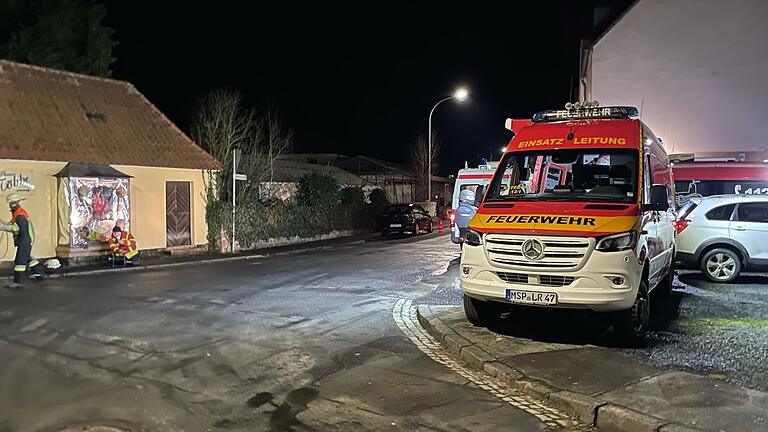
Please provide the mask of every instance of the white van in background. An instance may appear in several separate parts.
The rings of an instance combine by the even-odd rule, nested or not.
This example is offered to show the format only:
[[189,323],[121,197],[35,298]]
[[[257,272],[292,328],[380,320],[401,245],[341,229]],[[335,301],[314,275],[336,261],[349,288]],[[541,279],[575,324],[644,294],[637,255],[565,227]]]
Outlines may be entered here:
[[464,190],[469,189],[476,193],[478,203],[483,196],[477,196],[478,188],[482,186],[484,191],[492,178],[499,161],[492,161],[485,164],[479,165],[475,168],[469,168],[467,162],[465,162],[465,167],[458,172],[454,186],[451,207],[449,214],[452,239],[453,243],[460,243],[461,239],[456,236],[454,228],[455,226],[456,210],[459,205],[459,194]]

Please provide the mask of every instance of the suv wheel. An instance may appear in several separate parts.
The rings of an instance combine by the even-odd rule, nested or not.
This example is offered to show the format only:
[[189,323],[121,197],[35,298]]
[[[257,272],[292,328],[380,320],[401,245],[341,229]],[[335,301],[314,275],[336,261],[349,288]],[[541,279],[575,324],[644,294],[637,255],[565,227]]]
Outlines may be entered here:
[[501,315],[500,310],[501,308],[491,301],[483,301],[470,297],[465,294],[463,298],[463,308],[468,321],[475,326],[483,327],[491,323]]
[[630,309],[623,311],[617,312],[614,319],[614,330],[621,338],[633,344],[639,343],[647,332],[650,324],[651,306],[647,282],[642,280],[634,303]]
[[717,248],[706,253],[702,258],[700,264],[701,269],[704,274],[710,281],[723,283],[727,283],[731,282],[737,278],[741,270],[741,263],[739,255],[731,249],[721,248]]

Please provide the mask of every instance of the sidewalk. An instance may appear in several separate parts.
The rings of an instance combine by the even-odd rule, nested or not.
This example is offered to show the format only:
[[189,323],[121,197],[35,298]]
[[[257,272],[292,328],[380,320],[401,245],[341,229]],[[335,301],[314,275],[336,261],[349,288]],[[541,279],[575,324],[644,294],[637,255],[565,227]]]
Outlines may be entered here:
[[515,389],[534,396],[604,432],[768,431],[768,393],[731,385],[716,379],[675,370],[656,369],[624,355],[596,346],[552,343],[500,335],[483,328],[474,327],[466,320],[460,307],[418,306],[418,318],[425,329],[464,364],[489,374]]
[[[191,265],[216,263],[245,260],[305,252],[309,250],[340,245],[360,243],[371,241],[380,241],[396,244],[429,238],[439,235],[447,235],[450,230],[446,230],[441,234],[436,231],[431,234],[423,234],[417,237],[411,237],[407,236],[382,239],[380,233],[374,232],[296,244],[263,248],[231,254],[224,254],[209,252],[194,255],[182,256],[160,255],[143,257],[139,266],[132,266],[111,268],[106,262],[102,265],[91,265],[62,268],[50,274],[51,278],[82,276],[98,274],[132,271],[143,271],[158,270]],[[0,269],[0,277],[12,277],[13,273],[11,268]]]
[[[200,264],[218,263],[222,262],[244,260],[302,252],[309,250],[345,244],[361,243],[381,235],[377,233],[365,233],[356,235],[290,245],[265,248],[231,254],[224,254],[209,252],[194,255],[182,256],[160,255],[143,257],[139,266],[132,266],[111,268],[106,262],[102,265],[91,265],[68,267],[63,267],[50,274],[51,278],[81,276],[97,274],[133,271],[146,271]],[[11,268],[0,269],[0,277],[12,277],[13,273]]]

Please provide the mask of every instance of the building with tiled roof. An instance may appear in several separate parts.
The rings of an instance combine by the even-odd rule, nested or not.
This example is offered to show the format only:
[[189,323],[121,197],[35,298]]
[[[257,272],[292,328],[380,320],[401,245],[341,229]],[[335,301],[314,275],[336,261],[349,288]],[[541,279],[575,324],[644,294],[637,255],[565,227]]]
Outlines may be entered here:
[[[221,164],[196,144],[167,118],[130,83],[0,60],[0,200],[14,192],[27,195],[24,205],[31,215],[38,235],[32,254],[41,257],[71,257],[103,253],[104,238],[114,225],[123,225],[133,233],[142,249],[161,249],[169,247],[189,247],[206,244],[205,203],[206,172],[221,169]],[[13,250],[3,251],[4,240],[0,238],[0,260],[13,259]]]

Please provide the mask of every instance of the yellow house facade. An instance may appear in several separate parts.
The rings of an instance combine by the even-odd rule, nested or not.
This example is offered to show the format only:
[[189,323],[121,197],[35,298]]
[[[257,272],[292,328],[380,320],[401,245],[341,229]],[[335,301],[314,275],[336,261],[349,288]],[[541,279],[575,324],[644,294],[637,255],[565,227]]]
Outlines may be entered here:
[[[106,238],[114,225],[124,226],[135,236],[140,249],[190,248],[207,244],[207,227],[205,221],[206,189],[212,171],[221,169],[220,163],[195,144],[129,83],[75,74],[4,61],[0,62],[0,206],[10,193],[19,193],[26,197],[22,204],[30,214],[37,235],[32,254],[38,257],[76,258],[103,254],[106,248]],[[0,261],[12,261],[15,252],[11,236],[3,233],[0,237]],[[0,218],[9,219],[10,212],[3,216],[0,207]]]

